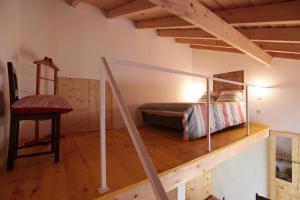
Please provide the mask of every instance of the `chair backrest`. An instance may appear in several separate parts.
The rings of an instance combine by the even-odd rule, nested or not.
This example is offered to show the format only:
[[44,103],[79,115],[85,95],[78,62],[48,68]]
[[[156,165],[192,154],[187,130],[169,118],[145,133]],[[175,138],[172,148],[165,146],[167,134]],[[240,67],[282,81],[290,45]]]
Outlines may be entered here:
[[12,104],[19,99],[18,91],[18,87],[17,78],[14,66],[13,66],[12,62],[8,62],[7,64],[8,70],[9,87],[10,99],[10,104]]

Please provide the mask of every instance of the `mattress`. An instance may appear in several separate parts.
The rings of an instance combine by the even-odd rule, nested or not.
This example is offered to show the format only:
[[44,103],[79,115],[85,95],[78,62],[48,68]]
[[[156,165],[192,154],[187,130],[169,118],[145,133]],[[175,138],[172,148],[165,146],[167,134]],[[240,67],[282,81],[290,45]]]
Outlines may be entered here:
[[[145,124],[156,125],[176,129],[182,131],[183,135],[183,140],[185,141],[194,140],[206,136],[208,131],[207,122],[207,103],[150,103],[142,105],[138,109],[139,115]],[[246,122],[246,107],[244,102],[212,102],[210,105],[210,129],[211,133],[214,133],[225,128],[242,124]]]

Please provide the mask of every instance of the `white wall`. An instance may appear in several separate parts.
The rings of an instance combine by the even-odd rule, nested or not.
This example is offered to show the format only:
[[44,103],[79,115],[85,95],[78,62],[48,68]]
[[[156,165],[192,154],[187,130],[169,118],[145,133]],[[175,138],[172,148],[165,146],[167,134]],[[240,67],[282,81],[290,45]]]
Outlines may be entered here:
[[[67,5],[64,0],[27,0],[21,2],[20,25],[20,64],[19,69],[20,91],[21,96],[29,95],[35,93],[35,74],[36,66],[32,64],[33,61],[47,56],[51,57],[60,69],[59,76],[93,79],[99,79],[100,56],[106,56],[162,66],[177,68],[188,71],[192,71],[192,51],[188,47],[176,44],[172,39],[162,38],[158,38],[154,30],[139,30],[135,29],[131,21],[126,19],[118,19],[108,20],[98,8],[86,3],[80,3],[78,7],[74,8]],[[185,100],[182,93],[189,81],[186,77],[180,77],[138,70],[129,70],[128,68],[117,66],[113,66],[113,72],[127,103],[131,110],[133,116],[136,118],[136,107],[141,104],[146,102],[161,101],[180,101]],[[114,110],[114,124],[116,128],[124,125],[116,107]],[[22,126],[22,130],[33,130],[33,123]]]
[[4,164],[7,151],[8,132],[9,118],[9,108],[8,110],[9,102],[8,93],[7,76],[6,63],[13,60],[16,65],[18,64],[19,42],[19,11],[20,9],[19,0],[13,0],[15,1],[7,0],[0,0],[0,167]]
[[[266,86],[270,86],[262,100],[257,100],[257,88],[250,89],[250,121],[261,123],[268,125],[274,130],[280,130],[300,133],[300,125],[299,121],[300,109],[300,61],[274,58],[272,65],[269,67],[264,66],[248,56],[240,54],[217,52],[202,50],[193,50],[193,61],[194,71],[200,73],[210,75],[238,70],[245,70],[245,82]],[[253,199],[256,192],[266,196],[268,195],[268,159],[267,152],[268,148],[266,141],[253,147],[246,152],[215,168],[213,172],[213,192],[220,197],[225,197],[225,199],[235,200],[243,199],[247,200]]]
[[264,196],[268,196],[269,176],[268,160],[269,156],[268,151],[268,140],[265,140],[251,147],[237,156],[219,165],[212,170],[212,190],[213,194],[221,199],[225,196],[225,200],[255,200],[255,194],[257,193]]

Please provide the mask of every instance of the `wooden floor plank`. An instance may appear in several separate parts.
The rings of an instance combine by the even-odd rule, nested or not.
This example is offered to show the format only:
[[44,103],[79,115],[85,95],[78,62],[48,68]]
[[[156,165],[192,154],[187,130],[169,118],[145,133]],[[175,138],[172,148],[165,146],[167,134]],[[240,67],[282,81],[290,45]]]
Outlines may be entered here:
[[[100,185],[100,156],[99,137],[98,133],[83,133],[81,134],[68,135],[61,139],[61,159],[58,164],[54,164],[54,159],[52,155],[38,157],[17,159],[15,169],[11,172],[2,171],[0,174],[0,199],[55,199],[59,200],[72,199],[92,199],[99,196],[97,190]],[[189,142],[183,142],[181,133],[171,130],[153,127],[139,127],[142,138],[153,160],[158,172],[164,172],[208,153],[207,150],[207,142],[206,138]],[[126,129],[116,129],[107,132],[107,166],[108,186],[113,191],[138,182],[142,180],[146,177]],[[227,130],[212,135],[212,140],[213,151],[232,143],[236,142],[245,137],[245,127],[241,127]],[[258,132],[266,127],[262,125],[251,124],[251,132]],[[39,151],[50,147],[48,146],[43,146],[38,148]]]

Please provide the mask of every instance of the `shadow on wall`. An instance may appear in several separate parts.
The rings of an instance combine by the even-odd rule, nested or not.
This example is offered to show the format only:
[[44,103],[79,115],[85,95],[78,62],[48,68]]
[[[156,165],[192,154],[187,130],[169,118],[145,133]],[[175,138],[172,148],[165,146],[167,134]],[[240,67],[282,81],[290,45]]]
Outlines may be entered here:
[[34,53],[29,49],[23,47],[25,46],[21,46],[20,51],[20,56],[24,59],[32,60],[32,62],[39,59],[39,56]]
[[8,93],[6,92],[8,87],[7,83],[7,79],[5,75],[6,73],[6,66],[1,60],[0,62],[0,168],[3,165],[6,159],[7,150],[8,134],[7,128],[9,124],[8,118],[9,116],[9,110],[7,105],[8,99]]

